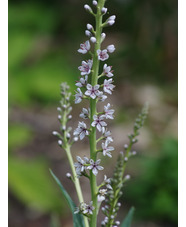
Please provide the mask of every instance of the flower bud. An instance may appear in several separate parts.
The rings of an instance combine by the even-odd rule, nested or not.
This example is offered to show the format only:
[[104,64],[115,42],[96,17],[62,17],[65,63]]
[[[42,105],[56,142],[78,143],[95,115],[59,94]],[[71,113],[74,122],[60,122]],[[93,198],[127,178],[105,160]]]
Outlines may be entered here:
[[93,0],[92,4],[95,6],[97,6],[97,1],[95,0]]
[[127,156],[126,158],[125,156],[124,161],[127,162],[128,160]]
[[68,118],[69,120],[72,119],[72,115],[69,115]]
[[61,119],[63,117],[60,115],[58,115],[58,119]]
[[115,17],[117,16],[113,15],[109,17],[108,20],[115,20],[117,18]]
[[91,13],[92,13],[92,11],[91,7],[87,4],[85,4],[84,7],[84,9]]
[[66,173],[66,177],[70,179],[71,178],[71,174],[70,173]]
[[96,38],[95,37],[91,37],[90,40],[92,43],[96,43]]
[[101,10],[102,15],[103,14],[106,14],[107,10],[107,8],[103,7]]
[[101,42],[105,39],[106,35],[105,33],[101,33]]
[[124,179],[127,180],[129,180],[131,178],[130,175],[126,175]]
[[57,111],[61,111],[63,110],[59,107],[57,107]]
[[87,28],[88,30],[92,30],[93,28],[94,27],[90,24],[87,24]]
[[61,146],[62,144],[62,140],[58,140],[58,145]]
[[59,134],[57,131],[53,131],[52,134],[55,136]]
[[76,143],[78,141],[78,137],[74,137],[73,139]]
[[107,48],[107,49],[109,53],[113,53],[115,50],[115,46],[113,45],[109,45]]
[[107,24],[111,26],[115,23],[115,20],[111,20],[107,21]]
[[125,143],[124,148],[127,149],[128,147],[127,143],[126,145]]
[[89,37],[93,34],[88,30],[85,30],[85,35]]

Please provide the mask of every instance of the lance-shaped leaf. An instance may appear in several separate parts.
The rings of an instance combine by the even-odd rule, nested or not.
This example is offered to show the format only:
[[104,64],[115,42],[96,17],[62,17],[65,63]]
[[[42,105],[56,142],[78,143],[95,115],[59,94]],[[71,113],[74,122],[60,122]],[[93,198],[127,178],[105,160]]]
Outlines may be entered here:
[[65,189],[59,180],[52,171],[51,169],[50,171],[51,175],[52,175],[56,182],[59,186],[61,190],[62,193],[66,199],[71,210],[73,217],[73,226],[76,227],[84,227],[84,223],[83,216],[80,214],[79,213],[75,214],[74,213],[76,206],[74,202],[72,200],[70,196]]
[[132,219],[134,214],[135,208],[133,207],[132,206],[124,220],[123,221],[121,225],[121,227],[130,227],[131,225]]

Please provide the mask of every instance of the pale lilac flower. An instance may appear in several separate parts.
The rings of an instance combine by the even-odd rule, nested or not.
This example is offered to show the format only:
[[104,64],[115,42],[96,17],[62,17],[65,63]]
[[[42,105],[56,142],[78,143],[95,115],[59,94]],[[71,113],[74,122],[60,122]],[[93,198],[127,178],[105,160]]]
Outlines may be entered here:
[[83,108],[82,111],[79,116],[84,119],[88,119],[89,117],[89,113],[90,109]]
[[99,95],[104,94],[98,90],[100,86],[101,85],[97,85],[93,86],[91,84],[87,84],[87,92],[86,90],[85,95],[89,96],[93,99],[97,98],[95,97],[97,96],[101,96]]
[[96,43],[96,38],[95,37],[91,37],[90,40],[92,43]]
[[103,127],[107,126],[106,122],[103,121],[104,117],[105,119],[104,115],[98,116],[99,115],[94,115],[93,118],[94,120],[91,125],[94,127],[96,126],[99,132],[100,131],[101,132],[102,131],[102,127]]
[[108,47],[107,45],[107,50],[109,53],[113,53],[115,50],[115,46],[113,45],[109,45]]
[[79,127],[74,130],[74,134],[72,135],[76,136],[80,136],[79,137],[81,141],[86,135],[89,135],[89,130],[88,132],[86,124],[82,121],[83,122],[79,122],[78,126]]
[[83,214],[87,214],[92,215],[93,214],[93,210],[96,209],[92,206],[93,202],[91,201],[88,206],[87,204],[83,212]]
[[104,182],[107,188],[111,190],[112,190],[111,181],[111,179],[109,177],[108,179],[106,175],[104,175]]
[[82,159],[80,158],[82,157],[78,156],[76,158],[78,162],[75,162],[74,165],[75,169],[76,167],[76,172],[78,176],[82,174],[81,173],[82,171],[83,173],[86,168],[85,164],[87,163]]
[[106,129],[105,131],[105,128],[102,128],[102,134],[105,139],[111,142],[113,142],[113,140],[111,136],[111,132]]
[[82,61],[82,65],[77,68],[81,71],[81,75],[86,75],[90,74],[93,62],[92,60],[88,60],[86,63],[86,61]]
[[101,166],[99,166],[99,165],[101,161],[101,159],[98,159],[98,160],[94,162],[94,160],[90,159],[90,165],[86,168],[92,170],[92,173],[96,176],[98,174],[98,170],[102,170],[105,169]]
[[88,77],[86,74],[84,79],[82,76],[79,81],[78,80],[76,84],[74,84],[78,87],[81,87],[86,86],[88,78]]
[[99,193],[97,198],[99,203],[100,203],[105,200],[105,196],[107,193],[107,189],[101,189],[100,188]]
[[110,79],[107,80],[107,79],[104,80],[103,89],[106,93],[111,94],[112,94],[113,89],[115,86],[111,83],[113,82],[112,78]]
[[110,109],[110,103],[109,103],[105,106],[104,107],[104,115],[106,119],[114,119],[113,114],[115,111],[114,109]]
[[106,156],[106,155],[111,158],[112,156],[110,151],[113,151],[115,149],[113,147],[109,146],[108,147],[109,141],[107,140],[106,139],[105,143],[102,143],[103,155]]
[[97,50],[98,58],[99,60],[104,61],[108,59],[109,57],[109,56],[106,49],[102,50]]
[[112,74],[113,70],[111,70],[112,68],[112,66],[107,66],[107,64],[104,64],[103,71],[103,72],[105,75],[106,76],[110,78],[111,77],[113,77],[113,72]]
[[77,88],[77,90],[75,96],[75,104],[77,104],[81,102],[83,97],[83,93],[82,93],[80,88]]
[[90,43],[88,39],[85,43],[81,44],[80,45],[80,49],[78,49],[78,52],[84,54],[86,54],[90,49]]
[[100,92],[99,96],[98,94],[99,100],[99,101],[104,102],[107,98],[107,96],[102,93],[104,92]]

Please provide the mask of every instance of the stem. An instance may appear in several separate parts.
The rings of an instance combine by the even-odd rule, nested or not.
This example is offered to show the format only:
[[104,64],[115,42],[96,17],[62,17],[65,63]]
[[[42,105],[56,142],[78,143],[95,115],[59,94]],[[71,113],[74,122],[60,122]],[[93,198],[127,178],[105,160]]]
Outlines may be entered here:
[[[70,147],[67,144],[65,149],[68,159],[71,169],[73,177],[73,180],[77,194],[78,198],[80,203],[83,203],[84,201],[81,188],[80,183],[75,170],[74,163],[71,153]],[[89,227],[88,219],[83,215],[85,226],[85,227]]]
[[[95,17],[96,21],[96,28],[95,35],[96,41],[93,58],[93,65],[92,70],[93,68],[91,83],[92,87],[96,85],[98,81],[99,69],[99,62],[97,54],[97,50],[100,49],[101,44],[102,20],[101,8],[104,6],[105,0],[100,0],[99,2],[98,0],[97,12]],[[93,203],[94,208],[93,213],[91,217],[90,224],[91,227],[96,227],[97,225],[97,215],[98,211],[97,196],[97,190],[98,192],[96,177],[90,170],[90,176],[91,192],[91,196]],[[97,157],[96,148],[96,127],[91,127],[90,139],[90,158],[96,161],[96,155]],[[90,120],[91,124],[93,121],[93,117],[97,112],[96,108],[96,104],[97,100],[95,99],[91,99],[90,102]]]

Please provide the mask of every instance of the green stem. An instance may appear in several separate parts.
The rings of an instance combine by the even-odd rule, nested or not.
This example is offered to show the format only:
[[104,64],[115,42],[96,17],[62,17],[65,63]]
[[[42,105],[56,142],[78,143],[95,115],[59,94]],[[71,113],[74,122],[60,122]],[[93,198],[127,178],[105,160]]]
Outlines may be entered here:
[[[93,65],[92,70],[93,70],[92,74],[91,85],[94,86],[96,85],[98,81],[99,69],[99,62],[97,54],[97,50],[100,49],[101,45],[102,19],[101,9],[104,6],[105,0],[100,0],[99,2],[98,0],[97,13],[95,17],[96,19],[96,30],[95,35],[96,41],[93,58]],[[90,220],[90,226],[92,227],[96,227],[97,225],[97,215],[98,211],[97,196],[97,190],[98,192],[96,177],[91,170],[90,174],[91,194],[91,196],[93,203],[94,208],[93,213]],[[90,158],[96,161],[97,154],[96,151],[96,129],[95,127],[91,127],[91,131],[89,139],[90,141]],[[90,102],[90,120],[91,124],[93,121],[93,117],[97,112],[96,108],[96,104],[97,100],[95,99],[91,99]]]
[[[80,183],[75,170],[74,163],[71,153],[70,147],[67,145],[65,149],[68,159],[71,169],[73,178],[73,180],[77,194],[78,198],[80,203],[84,203],[84,201],[81,188]],[[85,225],[85,227],[89,227],[89,225],[87,217],[83,216]]]

